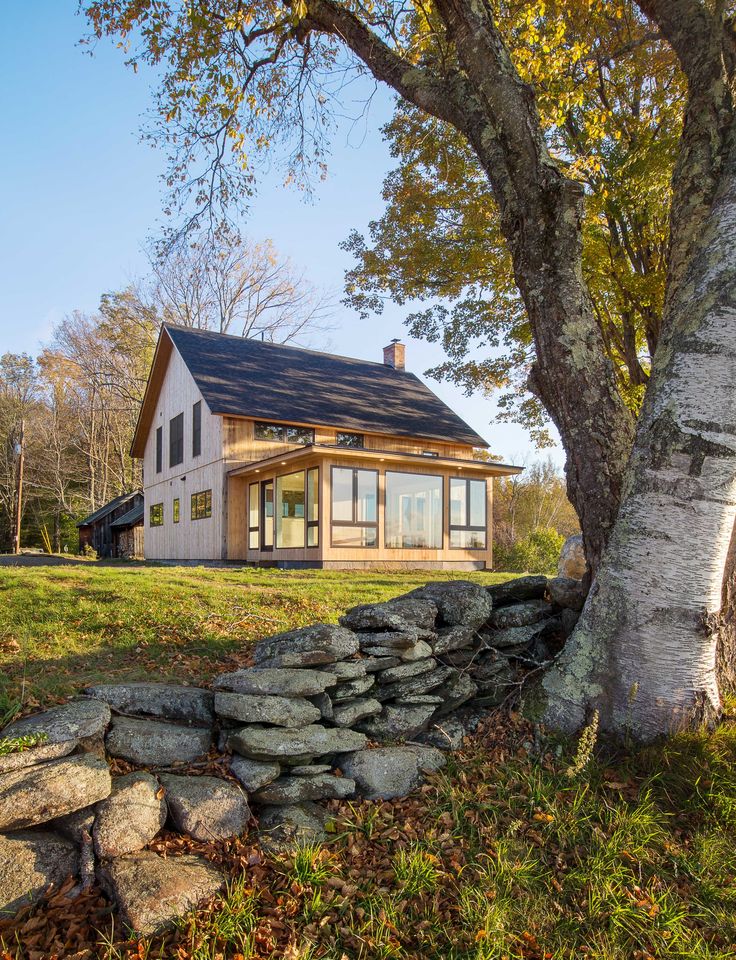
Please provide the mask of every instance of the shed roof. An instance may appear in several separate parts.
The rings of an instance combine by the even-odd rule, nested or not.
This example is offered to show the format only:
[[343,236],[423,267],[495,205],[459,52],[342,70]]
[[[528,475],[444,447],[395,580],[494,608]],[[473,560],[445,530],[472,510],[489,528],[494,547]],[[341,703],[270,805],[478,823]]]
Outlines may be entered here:
[[140,493],[140,491],[135,491],[122,494],[102,506],[78,523],[77,527],[90,525],[102,519],[112,511]]
[[143,522],[144,514],[144,504],[141,502],[128,511],[120,517],[112,522],[110,526],[115,529],[122,529],[138,525]]

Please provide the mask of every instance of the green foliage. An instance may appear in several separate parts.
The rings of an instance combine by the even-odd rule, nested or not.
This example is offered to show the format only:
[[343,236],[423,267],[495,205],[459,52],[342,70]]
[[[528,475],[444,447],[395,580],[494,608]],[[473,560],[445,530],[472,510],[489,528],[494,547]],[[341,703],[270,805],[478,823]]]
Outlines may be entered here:
[[510,548],[499,545],[494,547],[494,563],[497,568],[519,573],[526,572],[542,574],[554,574],[565,537],[553,528],[541,528],[532,532],[528,536],[516,541]]
[[44,732],[39,732],[16,737],[7,737],[0,739],[0,757],[22,752],[33,747],[43,744],[48,740],[48,735]]

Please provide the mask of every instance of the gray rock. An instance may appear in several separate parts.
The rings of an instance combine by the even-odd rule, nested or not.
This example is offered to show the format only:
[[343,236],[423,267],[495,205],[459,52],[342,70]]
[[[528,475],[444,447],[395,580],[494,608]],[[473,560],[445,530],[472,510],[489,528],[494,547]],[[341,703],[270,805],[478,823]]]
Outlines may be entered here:
[[463,723],[455,717],[446,717],[441,720],[433,723],[429,729],[419,734],[416,739],[421,743],[445,751],[455,751],[461,749],[465,733],[465,729]]
[[319,661],[313,659],[312,663],[328,663],[349,658],[358,652],[358,638],[351,631],[340,626],[320,623],[314,625],[289,631],[270,637],[259,642],[254,651],[254,662],[258,665],[263,665],[263,661],[291,655],[310,654],[323,654],[323,659]]
[[421,640],[412,647],[401,651],[400,657],[403,662],[413,662],[427,658],[432,656],[432,648],[428,642]]
[[329,820],[329,816],[326,810],[313,802],[298,804],[267,806],[260,811],[259,820],[260,843],[267,852],[278,852],[310,842],[320,842],[326,837],[325,827]]
[[441,687],[433,691],[442,697],[443,702],[436,712],[436,717],[443,717],[453,712],[478,694],[478,688],[475,682],[465,673],[457,673],[452,677]]
[[447,626],[457,626],[461,625],[475,627],[482,625],[488,620],[492,609],[492,600],[487,590],[478,584],[468,581],[457,580],[451,581],[430,583],[411,592],[406,596],[432,600],[436,604],[440,621]]
[[87,834],[91,840],[97,807],[84,808],[50,821],[46,824],[44,828],[60,834],[80,846],[85,840]]
[[252,793],[279,777],[282,769],[278,763],[254,760],[238,756],[233,756],[230,761],[230,771],[243,785],[248,793]]
[[263,659],[259,662],[258,669],[300,669],[317,668],[324,665],[331,666],[334,661],[331,654],[320,650],[291,653],[288,652]]
[[458,626],[447,627],[438,631],[437,637],[431,645],[434,655],[442,655],[471,647],[476,639],[477,635],[475,627],[460,625]]
[[550,616],[552,612],[549,604],[544,600],[537,599],[504,607],[494,611],[490,619],[490,628],[501,630],[533,624]]
[[411,677],[391,684],[380,685],[372,692],[375,698],[384,702],[395,699],[418,694],[423,694],[442,684],[456,672],[452,668],[442,665],[433,670],[415,677]]
[[401,661],[397,656],[366,656],[360,662],[364,664],[367,673],[373,673],[398,665]]
[[420,661],[404,663],[395,667],[389,668],[377,674],[376,677],[379,684],[383,684],[405,679],[423,674],[432,670],[438,666],[437,661],[432,658],[428,658]]
[[151,720],[116,717],[113,721],[107,736],[107,750],[110,755],[146,766],[168,766],[178,762],[192,762],[209,751],[212,739],[211,730],[177,725]]
[[187,855],[164,858],[150,851],[142,851],[104,862],[98,870],[98,877],[102,886],[117,905],[125,925],[136,933],[146,936],[154,934],[173,924],[175,920],[217,894],[224,885],[225,876],[202,856]]
[[217,677],[213,685],[217,690],[226,690],[242,694],[265,695],[277,695],[287,697],[306,697],[318,695],[337,683],[336,670],[283,669],[249,668],[223,674]]
[[114,780],[111,795],[98,806],[93,829],[93,838],[97,856],[101,858],[115,857],[140,850],[150,842],[163,827],[166,819],[166,804],[159,792],[163,793],[157,780],[146,772],[134,772]]
[[416,695],[410,695],[393,701],[393,704],[399,706],[407,705],[432,704],[436,706],[440,705],[443,701],[441,696],[437,696],[433,694],[418,694]]
[[332,769],[329,764],[309,764],[291,767],[288,773],[292,776],[311,776],[317,774],[329,773]]
[[561,631],[564,638],[568,638],[572,633],[580,617],[580,612],[569,609],[563,609],[561,616]]
[[200,688],[168,683],[132,682],[128,683],[104,684],[91,686],[85,689],[85,694],[108,704],[115,711],[136,716],[147,716],[194,725],[205,726],[213,722],[213,696],[211,691]]
[[330,697],[327,693],[323,693],[309,698],[309,701],[319,710],[321,719],[332,720],[333,716],[333,705]]
[[558,576],[576,579],[583,579],[587,569],[582,534],[578,534],[567,538],[563,545],[558,563]]
[[178,776],[163,773],[160,778],[165,789],[169,815],[177,830],[205,842],[239,836],[244,832],[250,819],[250,811],[244,791],[235,784],[217,777],[203,776]]
[[436,703],[407,705],[391,704],[386,705],[380,715],[361,721],[357,726],[372,739],[382,741],[412,738],[426,727],[436,710]]
[[551,578],[548,584],[549,593],[553,604],[563,608],[580,612],[584,605],[587,594],[582,581],[564,577]]
[[366,676],[347,681],[336,686],[331,693],[331,698],[333,702],[333,709],[337,702],[362,696],[370,690],[375,685],[375,679],[373,675]]
[[361,751],[348,755],[341,764],[344,774],[354,780],[360,793],[368,799],[389,799],[405,796],[422,783],[424,778],[422,771],[437,771],[447,762],[442,753],[433,747],[406,745],[398,747],[385,747]]
[[361,650],[386,649],[393,651],[394,655],[400,655],[401,650],[414,646],[418,641],[419,637],[416,629],[412,628],[411,630],[399,632],[387,631],[375,631],[358,634]]
[[388,631],[415,633],[418,638],[433,633],[438,611],[435,603],[431,600],[408,597],[401,597],[383,603],[359,605],[351,609],[340,619],[340,623],[351,630]]
[[357,699],[345,701],[341,703],[334,708],[334,715],[333,719],[335,724],[340,727],[350,727],[358,721],[367,717],[379,714],[382,710],[382,706],[380,702],[372,698],[357,698]]
[[553,618],[549,618],[524,626],[515,626],[489,633],[486,639],[489,644],[498,649],[523,648],[530,645],[535,639],[547,629]]
[[91,752],[102,752],[105,730],[110,721],[110,711],[107,705],[94,701],[80,700],[70,702],[12,722],[0,734],[0,740],[45,734],[46,738],[42,744],[0,757],[0,773],[7,772],[65,756],[78,747]]
[[[368,645],[363,648],[364,653],[369,654],[368,659],[375,660],[384,660],[392,658],[400,662],[400,658],[395,655],[406,652],[403,650],[399,650],[396,648],[374,645]],[[431,647],[430,652],[431,655]]]
[[215,696],[215,709],[218,715],[248,723],[265,723],[288,727],[305,726],[321,718],[320,710],[304,698],[245,694],[226,692],[217,692]]
[[81,754],[18,770],[0,776],[0,831],[11,831],[43,823],[91,805],[107,797],[111,790],[111,779],[107,763],[103,760],[90,754]]
[[257,802],[265,804],[295,804],[310,800],[344,799],[355,794],[355,782],[347,777],[338,777],[332,774],[322,773],[309,776],[288,776],[280,778],[260,790],[253,798]]
[[547,587],[547,577],[539,575],[534,575],[514,579],[498,584],[492,585],[486,588],[492,599],[494,609],[507,604],[535,599],[544,599]]
[[334,664],[327,668],[340,681],[350,680],[365,676],[367,672],[365,660],[353,660],[351,661],[342,661]]
[[79,856],[76,844],[56,833],[46,830],[33,831],[20,831],[10,836],[0,835],[0,914],[14,914],[24,905],[38,902],[51,884],[58,886],[69,876],[77,876],[79,869]]
[[297,730],[288,729],[245,727],[230,737],[230,744],[235,751],[254,759],[284,759],[287,763],[290,757],[298,764],[304,762],[306,758],[358,750],[365,746],[366,739],[362,734],[343,729],[329,729],[315,724]]

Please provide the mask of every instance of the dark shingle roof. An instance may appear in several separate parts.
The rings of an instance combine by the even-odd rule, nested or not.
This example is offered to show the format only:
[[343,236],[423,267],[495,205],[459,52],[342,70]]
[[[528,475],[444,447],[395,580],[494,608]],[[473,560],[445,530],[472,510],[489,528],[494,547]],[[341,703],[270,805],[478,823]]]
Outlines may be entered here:
[[138,491],[122,494],[107,503],[85,518],[76,525],[79,527],[89,525],[101,519],[131,498],[135,497]]
[[262,419],[340,427],[350,430],[391,434],[461,443],[487,447],[484,440],[413,374],[378,363],[342,357],[305,349],[166,324],[166,328],[212,413],[239,415]]
[[128,511],[119,518],[115,520],[110,524],[111,528],[120,529],[131,527],[143,522],[144,512],[144,504],[141,502]]

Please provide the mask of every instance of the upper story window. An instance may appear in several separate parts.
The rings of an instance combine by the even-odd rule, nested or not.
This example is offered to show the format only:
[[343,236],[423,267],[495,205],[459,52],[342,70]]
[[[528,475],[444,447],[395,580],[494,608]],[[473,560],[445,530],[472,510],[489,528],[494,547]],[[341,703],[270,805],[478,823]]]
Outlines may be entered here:
[[338,431],[336,434],[336,444],[339,446],[355,448],[364,448],[364,435],[359,433],[347,432],[342,432]]
[[184,445],[184,415],[181,413],[170,420],[169,429],[169,467],[173,467],[183,462]]
[[314,430],[310,428],[263,422],[255,422],[254,429],[255,439],[259,440],[306,444],[314,443]]
[[197,401],[193,406],[192,412],[193,416],[192,421],[192,456],[197,458],[201,453],[201,425],[202,421],[201,412],[201,401]]
[[162,470],[163,444],[163,427],[158,427],[156,431],[156,473],[160,473]]
[[428,457],[439,457],[439,453],[437,451],[427,450],[423,450],[421,455]]

